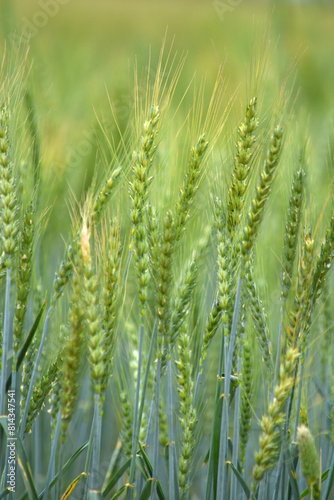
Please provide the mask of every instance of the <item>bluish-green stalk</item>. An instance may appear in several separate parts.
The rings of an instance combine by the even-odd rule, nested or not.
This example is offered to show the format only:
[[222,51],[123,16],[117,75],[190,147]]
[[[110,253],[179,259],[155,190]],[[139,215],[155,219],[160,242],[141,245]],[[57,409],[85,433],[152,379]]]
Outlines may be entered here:
[[[147,361],[145,374],[143,384],[141,396],[141,400],[137,419],[138,425],[136,429],[136,434],[134,435],[134,439],[132,443],[138,443],[140,429],[145,402],[146,392],[149,377],[150,373],[150,369],[153,355],[154,347],[157,335],[157,321],[156,319],[154,326],[150,343],[150,346]],[[135,477],[136,451],[132,450],[132,458],[130,466],[129,480],[129,484],[132,485]],[[133,493],[133,488],[129,488],[127,492],[127,499],[128,495],[132,495],[131,490]],[[147,433],[149,433],[150,429],[150,418],[149,420]]]
[[53,306],[50,306],[47,312],[45,320],[43,332],[38,351],[36,359],[34,368],[32,373],[27,397],[21,424],[20,433],[20,438],[23,439],[25,430],[28,413],[29,408],[31,399],[33,392],[38,370],[39,365],[43,352],[44,345],[46,340],[50,318],[53,310]]
[[[234,413],[234,418],[233,441],[233,447],[232,462],[236,467],[238,466],[239,446],[239,436],[240,400],[240,383],[235,389],[235,394],[234,398],[235,402]],[[237,478],[234,474],[231,479],[230,500],[233,500],[239,497],[238,484]],[[240,374],[241,370],[241,357],[239,354],[238,358],[237,373]]]
[[51,453],[48,470],[46,479],[46,483],[43,498],[43,500],[47,500],[48,499],[48,495],[50,484],[52,477],[52,473],[54,469],[56,453],[59,438],[61,425],[61,413],[59,410],[58,415],[56,429],[52,444]]
[[153,460],[152,464],[153,470],[153,482],[150,499],[155,500],[156,496],[157,486],[158,476],[159,478],[158,469],[159,445],[160,441],[159,436],[159,411],[160,389],[161,367],[161,357],[158,357],[157,363],[156,374],[156,380],[155,403],[155,421],[153,441]]
[[217,491],[222,493],[226,498],[228,484],[226,476],[227,476],[227,468],[226,463],[227,459],[228,443],[229,415],[230,387],[233,353],[234,349],[240,303],[242,283],[242,278],[239,276],[235,301],[232,324],[228,347],[227,362],[225,369],[224,387],[223,410],[220,429],[219,458],[218,467],[217,487]]
[[173,399],[172,376],[172,361],[169,354],[169,358],[167,362],[167,389],[168,399],[167,403],[168,411],[168,437],[169,439],[168,448],[169,464],[168,462],[169,470],[169,498],[175,498],[175,493],[178,489],[176,484],[175,471],[174,461],[175,457],[175,450],[173,412]]

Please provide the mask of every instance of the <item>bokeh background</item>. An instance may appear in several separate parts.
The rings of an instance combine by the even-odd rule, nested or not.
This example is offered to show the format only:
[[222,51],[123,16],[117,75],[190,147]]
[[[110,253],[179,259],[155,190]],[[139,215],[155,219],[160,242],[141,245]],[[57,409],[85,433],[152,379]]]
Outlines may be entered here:
[[196,79],[206,78],[206,100],[211,94],[219,63],[224,63],[224,76],[228,82],[228,91],[231,95],[237,88],[236,111],[232,118],[238,121],[245,104],[251,64],[261,59],[261,42],[265,37],[265,49],[268,53],[268,71],[263,83],[267,95],[276,95],[287,73],[295,80],[293,87],[294,114],[301,117],[299,127],[309,134],[313,142],[321,142],[329,132],[334,106],[334,67],[333,63],[334,43],[334,2],[259,1],[239,0],[122,0],[1,0],[1,50],[22,39],[30,38],[30,59],[33,63],[30,75],[30,81],[42,137],[44,163],[61,174],[82,139],[91,132],[97,114],[106,113],[109,107],[106,88],[122,123],[130,112],[134,67],[137,62],[139,73],[147,68],[151,51],[151,70],[155,69],[163,39],[166,34],[166,47],[180,54],[188,54],[177,90],[176,103],[196,72]]
[[[146,72],[154,79],[162,44],[166,44],[164,62],[170,53],[169,67],[174,71],[177,65],[170,62],[186,57],[171,106],[180,111],[179,117],[186,116],[193,104],[194,89],[205,83],[203,94],[203,110],[208,106],[220,65],[224,81],[224,100],[229,111],[210,184],[217,185],[214,177],[221,168],[218,177],[223,190],[227,184],[233,155],[236,127],[242,118],[247,101],[255,94],[259,97],[260,128],[265,129],[282,92],[290,97],[284,111],[285,155],[272,201],[269,227],[263,229],[260,242],[266,250],[261,256],[260,264],[275,284],[279,281],[282,230],[289,192],[287,180],[291,177],[303,150],[308,174],[308,223],[317,224],[325,204],[329,214],[332,207],[334,83],[334,2],[323,1],[167,0],[0,0],[0,50],[11,60],[17,50],[23,54],[28,40],[27,77],[23,86],[29,91],[30,103],[34,109],[41,155],[43,208],[47,213],[48,224],[44,234],[45,261],[40,264],[40,273],[48,276],[46,286],[52,287],[52,280],[71,230],[70,204],[75,199],[80,200],[96,171],[101,122],[108,138],[116,143],[121,138],[115,122],[123,134],[133,119],[134,88],[144,89]],[[171,121],[171,139],[177,135],[178,123]],[[219,156],[229,161],[219,166]],[[192,137],[184,143],[188,146],[196,139]],[[157,190],[164,179],[157,179]]]

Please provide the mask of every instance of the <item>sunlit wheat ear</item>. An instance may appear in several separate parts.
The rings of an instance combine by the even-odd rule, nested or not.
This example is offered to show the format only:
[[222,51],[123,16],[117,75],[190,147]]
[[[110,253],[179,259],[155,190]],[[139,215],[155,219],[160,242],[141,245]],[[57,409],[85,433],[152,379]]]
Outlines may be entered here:
[[[65,256],[60,265],[59,271],[56,274],[54,281],[54,292],[51,301],[51,305],[54,306],[56,302],[61,296],[65,287],[72,275],[73,271],[73,265],[80,246],[80,232],[76,233],[71,243],[67,247]],[[97,194],[90,208],[90,213],[87,213],[87,218],[89,219],[89,223],[92,225],[98,221],[110,198],[116,186],[116,181],[119,179],[121,172],[120,166],[113,171]]]
[[116,220],[114,220],[112,226],[110,238],[106,258],[104,262],[104,286],[103,295],[104,307],[103,318],[104,342],[103,363],[104,367],[101,385],[103,398],[111,374],[112,360],[114,353],[114,346],[116,339],[116,329],[119,311],[120,309],[118,300],[119,298],[119,282],[120,276],[121,254],[119,226]]
[[62,353],[59,353],[55,361],[52,363],[50,365],[39,381],[34,389],[33,395],[30,403],[26,425],[24,433],[26,434],[30,431],[33,424],[37,416],[40,412],[44,405],[48,397],[53,390],[58,381],[58,374],[61,369],[62,357]]
[[292,281],[292,274],[297,252],[298,233],[302,212],[303,188],[305,174],[303,169],[299,169],[294,176],[289,203],[288,216],[286,223],[284,238],[283,257],[281,279],[281,298],[283,308],[288,295]]
[[8,125],[8,109],[3,105],[0,110],[0,205],[1,223],[0,227],[1,245],[1,267],[11,267],[12,258],[16,248],[16,240],[18,229],[18,224],[16,219],[17,209],[16,188],[12,162],[10,152],[9,134]]
[[162,232],[160,254],[158,274],[157,312],[158,324],[158,339],[159,357],[163,357],[163,348],[166,342],[168,342],[167,335],[169,329],[170,297],[170,290],[172,279],[172,271],[171,267],[172,263],[172,258],[175,242],[175,228],[173,216],[171,211],[168,211],[164,219]]
[[232,177],[231,186],[228,193],[227,210],[227,228],[231,237],[233,239],[237,227],[241,220],[245,196],[248,187],[250,176],[250,163],[252,156],[252,150],[255,140],[254,132],[258,125],[258,121],[256,117],[256,98],[253,98],[247,107],[244,121],[240,125],[238,131],[238,140],[236,146],[236,152]]
[[121,410],[122,426],[120,440],[121,438],[122,448],[124,455],[130,457],[131,455],[132,440],[133,420],[133,414],[132,407],[130,403],[130,399],[128,395],[123,391],[120,395]]
[[71,245],[69,245],[66,251],[66,254],[60,265],[58,273],[56,273],[54,281],[54,292],[51,301],[51,305],[55,305],[56,301],[60,298],[63,292],[65,287],[72,275],[73,271],[73,263],[76,259],[77,254],[79,250],[79,238],[77,234]]
[[[319,256],[316,262],[312,273],[311,282],[308,292],[306,301],[307,305],[305,316],[303,319],[299,342],[300,342],[302,352],[305,354],[310,331],[313,311],[315,306],[323,292],[323,287],[324,287],[330,271],[334,254],[334,216],[332,216],[328,225],[324,240],[321,246]],[[304,354],[302,360],[304,360]]]
[[298,343],[303,354],[302,363],[304,360],[310,330],[313,311],[326,283],[326,279],[331,268],[333,256],[334,242],[334,215],[330,221],[326,232],[324,240],[321,246],[319,255],[314,266],[314,258],[313,254],[314,246],[314,242],[311,237],[304,239],[304,244],[298,282],[297,291],[291,316],[291,328],[293,337],[293,341]]
[[303,329],[303,324],[309,304],[308,301],[308,297],[312,276],[314,257],[314,242],[310,228],[308,231],[304,230],[303,235],[302,246],[297,278],[297,287],[292,307],[289,316],[290,322],[289,327],[287,330],[287,345],[294,346],[296,342],[300,340],[300,333]]
[[[30,281],[32,270],[33,242],[34,242],[34,203],[31,202],[25,212],[24,216],[23,227],[20,236],[20,241],[19,245],[20,249],[17,279],[17,293],[14,320],[14,349],[17,353],[20,348],[23,336],[23,331],[27,310],[28,300],[30,288]],[[17,369],[13,364],[13,371]]]
[[256,330],[256,336],[267,371],[269,384],[271,384],[273,373],[273,368],[271,352],[270,338],[267,318],[260,300],[254,278],[252,264],[249,260],[245,266],[245,282],[248,293],[250,304],[250,310]]
[[[83,252],[79,239],[77,242],[76,252],[71,251],[71,258],[70,262],[74,269],[72,284],[72,296],[69,313],[68,338],[64,351],[64,357],[62,379],[63,380],[61,406],[62,424],[62,440],[65,441],[68,425],[72,417],[79,389],[78,382],[82,346],[84,343],[84,328],[85,306],[82,295],[83,263]],[[69,276],[65,276],[66,280]]]
[[159,438],[161,446],[164,448],[168,445],[169,441],[168,436],[168,422],[167,418],[166,405],[164,404],[164,400],[165,399],[161,398],[159,404]]
[[169,345],[171,340],[168,336],[170,311],[170,293],[172,278],[172,257],[177,244],[179,243],[185,229],[186,223],[190,216],[189,211],[198,188],[201,171],[201,166],[205,152],[208,146],[208,142],[201,136],[195,145],[191,150],[188,167],[175,209],[175,215],[169,210],[164,218],[161,239],[161,243],[157,283],[158,287],[158,305],[157,309],[158,325],[158,341],[160,353],[159,356],[163,357],[163,347]]
[[138,287],[138,291],[140,306],[140,317],[144,318],[147,299],[147,288],[149,277],[149,255],[146,228],[146,209],[148,188],[151,181],[150,173],[155,147],[155,140],[158,130],[160,115],[158,106],[153,106],[150,110],[147,121],[144,124],[140,141],[139,149],[133,153],[133,157],[132,178],[130,182],[131,213],[132,231],[133,240],[132,245],[135,256],[137,271]]
[[297,350],[289,349],[286,354],[284,361],[280,367],[280,381],[276,386],[274,392],[274,400],[269,404],[268,415],[263,416],[260,422],[260,427],[262,431],[260,438],[260,451],[255,453],[255,458],[256,464],[253,469],[253,481],[252,490],[255,491],[257,486],[264,476],[267,471],[271,469],[277,464],[279,457],[281,445],[281,438],[280,440],[281,429],[285,420],[285,404],[289,396],[293,383],[293,373],[296,361],[299,355]]
[[121,166],[113,170],[110,176],[109,176],[100,190],[97,194],[91,210],[90,215],[91,223],[96,223],[102,212],[108,203],[115,188],[116,183],[120,176],[122,171]]
[[147,233],[149,246],[150,262],[150,269],[151,275],[156,285],[157,284],[158,278],[158,272],[160,252],[159,233],[159,221],[157,213],[155,208],[149,203],[147,210]]
[[180,420],[182,428],[182,446],[179,461],[179,479],[181,500],[185,500],[189,484],[188,480],[195,443],[195,429],[197,420],[196,411],[192,404],[193,398],[192,366],[191,359],[191,354],[189,338],[189,332],[187,331],[186,322],[182,325],[178,343],[179,361],[177,362],[178,374],[178,388],[180,399]]
[[326,231],[325,238],[321,246],[319,258],[318,258],[312,279],[311,297],[314,304],[317,301],[322,291],[327,276],[331,267],[334,256],[334,214],[331,218]]
[[172,301],[170,324],[168,336],[172,345],[175,343],[180,332],[181,325],[183,324],[192,296],[196,282],[198,271],[196,259],[193,259],[187,268],[183,280],[176,285],[176,292]]
[[171,289],[170,312],[168,325],[167,340],[163,348],[162,367],[163,371],[166,367],[167,360],[174,348],[181,330],[182,325],[188,312],[193,295],[194,290],[198,273],[198,267],[197,265],[198,257],[194,251],[194,258],[186,268],[185,273],[181,280],[174,285],[173,289]]
[[201,172],[201,167],[204,156],[208,146],[208,142],[206,141],[204,136],[200,136],[196,144],[192,147],[187,171],[183,182],[183,186],[180,192],[175,212],[175,238],[177,243],[180,239],[185,228],[186,223],[189,218],[189,211],[194,199],[198,187],[199,179]]
[[320,500],[319,479],[319,463],[314,439],[309,429],[305,425],[301,425],[297,431],[297,442],[299,450],[299,455],[302,469],[302,473],[308,485],[310,493],[312,490],[312,497],[315,500]]
[[260,174],[258,182],[256,186],[255,195],[251,203],[250,209],[247,214],[245,228],[244,226],[241,246],[241,250],[243,257],[243,262],[246,263],[254,245],[259,229],[259,227],[264,215],[265,205],[269,196],[275,172],[280,158],[282,145],[282,139],[283,135],[282,130],[279,126],[274,129],[271,137],[267,154],[263,169]]
[[333,298],[331,285],[328,281],[325,285],[323,292],[321,296],[321,319],[319,327],[319,331],[321,332],[321,372],[322,380],[325,382],[327,376],[327,371],[330,370],[332,355],[331,349],[327,349],[330,344],[331,346],[333,335]]
[[204,335],[201,356],[201,369],[203,369],[203,362],[206,357],[209,345],[217,330],[218,325],[223,322],[224,333],[228,332],[229,324],[229,313],[231,297],[230,292],[230,278],[229,243],[229,238],[227,238],[224,232],[218,231],[218,256],[217,260],[218,266],[218,289],[215,302],[209,314]]
[[253,372],[251,351],[248,343],[246,340],[243,345],[242,358],[242,372],[241,392],[240,415],[240,451],[239,458],[241,467],[243,467],[245,460],[246,448],[250,433],[252,422],[252,411],[251,406],[253,390]]
[[91,255],[90,232],[86,221],[84,219],[81,235],[81,250],[83,258],[82,263],[82,299],[85,306],[84,318],[85,326],[87,330],[88,354],[91,376],[94,392],[100,399],[102,390],[102,378],[104,374],[105,366],[104,359],[105,337],[105,332],[102,327],[100,310],[98,300],[98,277],[93,266]]

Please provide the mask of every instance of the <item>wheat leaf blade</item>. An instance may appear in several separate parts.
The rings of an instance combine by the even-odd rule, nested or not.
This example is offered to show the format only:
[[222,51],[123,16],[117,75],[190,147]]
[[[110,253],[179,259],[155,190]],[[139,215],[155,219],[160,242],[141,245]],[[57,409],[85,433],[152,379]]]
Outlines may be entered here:
[[234,473],[245,494],[247,499],[249,499],[251,495],[251,491],[249,487],[244,479],[242,475],[232,462],[228,461],[227,460],[226,465],[230,467]]

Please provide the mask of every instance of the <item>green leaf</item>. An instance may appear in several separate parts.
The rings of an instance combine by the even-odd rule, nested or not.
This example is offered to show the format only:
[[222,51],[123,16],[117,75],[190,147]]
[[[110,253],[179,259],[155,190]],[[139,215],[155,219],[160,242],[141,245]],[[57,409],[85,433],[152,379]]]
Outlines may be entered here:
[[153,477],[153,468],[147,455],[141,443],[139,443],[140,453],[144,461],[146,467],[148,471],[149,476],[152,477]]
[[322,499],[323,500],[330,500],[330,496],[329,496],[332,491],[332,489],[334,485],[334,455],[333,453],[332,461],[330,467],[328,471],[328,480],[323,492]]
[[[76,459],[82,452],[83,450],[87,448],[88,444],[88,442],[87,442],[80,447],[78,449],[70,458],[64,465],[61,470],[61,474],[63,475],[63,474],[72,464]],[[59,471],[54,477],[50,483],[50,487],[52,487],[56,482],[59,476]],[[43,490],[39,495],[38,500],[42,500],[44,495],[45,489],[43,489]],[[25,496],[20,499],[24,500]]]
[[83,472],[73,480],[71,484],[69,485],[64,493],[61,498],[61,500],[67,500],[77,485],[80,480],[82,476],[86,476],[88,475],[84,472]]
[[136,460],[138,470],[139,470],[145,480],[145,481],[149,479],[151,477],[146,467],[146,466],[145,462],[141,456],[137,455],[137,462]]
[[106,488],[109,482],[113,476],[119,465],[119,464],[118,460],[122,449],[122,444],[120,439],[118,439],[116,446],[110,458],[108,469],[105,476],[101,490],[102,491]]
[[122,476],[129,467],[131,462],[131,458],[129,458],[118,470],[111,479],[107,486],[106,487],[102,492],[102,496],[104,499],[107,495],[112,489],[116,484],[117,482]]
[[[17,360],[16,367],[16,371],[18,371],[21,365],[36,332],[44,311],[46,305],[46,301],[45,299],[36,318],[22,347],[19,353]],[[10,374],[7,380],[6,385],[6,392],[8,391],[11,385],[12,375],[13,374]]]
[[4,498],[11,492],[7,489],[9,488],[7,488],[1,492],[0,495],[0,499]]
[[251,491],[249,487],[242,476],[238,469],[236,468],[232,462],[228,461],[227,460],[226,465],[230,466],[236,476],[237,479],[239,483],[243,489],[246,495],[246,497],[248,500],[251,496]]
[[228,451],[230,454],[232,458],[233,455],[233,444],[232,439],[228,437]]
[[[126,471],[129,467],[131,463],[131,458],[129,458],[118,470],[111,479],[107,485],[102,491],[102,497],[105,498],[115,485],[120,478]],[[144,452],[143,452],[147,459],[146,463],[142,456],[136,456],[137,467],[145,479],[146,480],[152,476],[152,467],[149,460]]]
[[152,487],[153,481],[151,478],[147,480],[145,484],[141,494],[139,500],[147,500],[150,498]]
[[204,467],[207,463],[209,459],[210,452],[210,448],[205,456],[204,461],[203,459],[202,467]]
[[[143,447],[139,442],[140,453],[142,456],[148,471],[151,478],[153,479],[153,468],[151,463]],[[165,496],[163,491],[159,480],[158,479],[157,486],[157,492],[160,500],[166,500]]]
[[16,444],[17,458],[17,462],[21,470],[21,473],[28,493],[30,500],[38,500],[38,496],[37,491],[35,487],[28,459],[21,439],[18,434],[16,437]]
[[131,485],[127,484],[123,486],[122,486],[112,498],[111,500],[115,500],[120,497],[124,490],[130,486]]
[[211,444],[209,462],[209,469],[208,480],[213,481],[214,494],[214,498],[216,498],[216,490],[218,470],[219,455],[220,433],[220,426],[222,415],[222,411],[223,399],[219,394],[219,398],[216,402],[214,416]]

